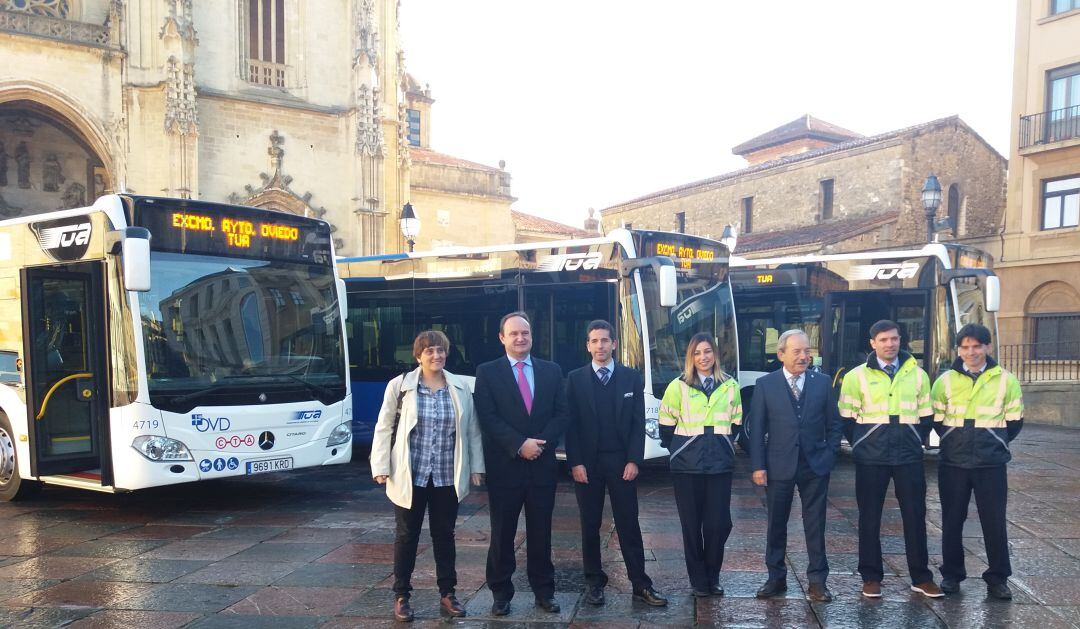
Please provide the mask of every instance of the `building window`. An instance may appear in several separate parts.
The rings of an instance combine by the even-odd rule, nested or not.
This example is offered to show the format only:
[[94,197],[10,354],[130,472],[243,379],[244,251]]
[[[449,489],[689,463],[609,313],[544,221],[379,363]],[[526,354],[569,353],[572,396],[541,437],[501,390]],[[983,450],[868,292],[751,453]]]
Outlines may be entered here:
[[248,0],[248,30],[247,34],[248,46],[248,82],[282,88],[286,88],[285,27],[284,0]]
[[947,217],[951,223],[954,236],[959,235],[960,203],[960,196],[957,184],[951,184],[948,189],[947,200]]
[[410,145],[418,147],[421,146],[421,115],[419,110],[407,109],[408,139]]
[[1074,227],[1080,224],[1080,175],[1068,178],[1043,182],[1043,210],[1042,229],[1046,230],[1067,227]]
[[0,10],[15,11],[29,13],[36,15],[68,19],[70,11],[70,4],[68,0],[0,0]]
[[746,197],[741,200],[742,210],[742,230],[744,234],[748,234],[752,232],[753,216],[753,197]]
[[1051,15],[1054,15],[1078,9],[1080,9],[1080,0],[1050,0],[1051,8]]
[[828,220],[833,218],[833,203],[834,179],[827,179],[820,182],[820,212],[821,220]]
[[1074,360],[1080,357],[1080,316],[1075,313],[1061,313],[1059,314],[1047,314],[1029,315],[1034,346],[1033,357],[1037,359],[1067,359]]
[[686,233],[686,219],[685,212],[676,212],[677,230],[678,233]]

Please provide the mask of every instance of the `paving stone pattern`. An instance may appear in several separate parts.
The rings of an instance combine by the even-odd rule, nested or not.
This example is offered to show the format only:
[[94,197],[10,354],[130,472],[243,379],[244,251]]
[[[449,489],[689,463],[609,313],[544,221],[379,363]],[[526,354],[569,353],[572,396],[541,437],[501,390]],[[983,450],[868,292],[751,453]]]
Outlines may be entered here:
[[[110,495],[50,487],[30,502],[0,504],[0,627],[244,627],[401,627],[392,618],[393,509],[382,490],[371,482],[365,461],[351,465]],[[609,516],[604,531],[604,562],[610,578],[605,607],[584,604],[576,502],[569,482],[560,484],[553,524],[553,542],[560,614],[548,614],[534,607],[525,572],[524,528],[519,533],[517,592],[508,618],[490,617],[491,593],[483,586],[489,519],[485,491],[474,491],[461,506],[457,532],[459,594],[469,617],[451,623],[440,618],[430,539],[422,538],[414,579],[415,626],[518,627],[927,627],[1080,627],[1080,431],[1028,425],[1015,445],[1010,471],[1009,522],[1015,599],[1011,602],[989,601],[979,576],[987,564],[973,503],[965,532],[969,578],[959,594],[931,602],[908,590],[900,515],[893,497],[887,501],[882,530],[887,574],[880,601],[859,598],[854,470],[849,456],[842,456],[831,482],[827,526],[832,604],[809,604],[804,597],[807,558],[796,501],[789,532],[789,590],[785,597],[760,602],[753,595],[765,579],[763,491],[750,485],[747,457],[740,455],[732,501],[733,529],[721,578],[727,595],[699,600],[690,597],[669,475],[662,467],[644,470],[639,490],[648,572],[671,601],[667,608],[653,609],[633,600]],[[929,550],[935,567],[940,561],[940,510],[936,487],[936,458],[927,457]]]

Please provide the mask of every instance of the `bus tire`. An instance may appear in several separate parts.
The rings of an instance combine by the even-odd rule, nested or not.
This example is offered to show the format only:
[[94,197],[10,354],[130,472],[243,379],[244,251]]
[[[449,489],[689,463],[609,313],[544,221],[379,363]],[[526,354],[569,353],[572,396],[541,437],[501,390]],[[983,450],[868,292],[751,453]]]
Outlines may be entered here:
[[19,471],[15,438],[6,414],[0,413],[0,501],[4,502],[24,499],[34,496],[40,489],[40,482],[21,478]]

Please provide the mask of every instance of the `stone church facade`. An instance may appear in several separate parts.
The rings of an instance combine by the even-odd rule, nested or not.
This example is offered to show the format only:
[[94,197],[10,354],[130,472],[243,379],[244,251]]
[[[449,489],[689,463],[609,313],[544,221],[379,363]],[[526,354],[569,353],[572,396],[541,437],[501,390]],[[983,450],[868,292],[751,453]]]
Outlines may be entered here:
[[[339,254],[358,255],[400,251],[406,246],[397,226],[403,204],[411,201],[424,223],[418,246],[446,243],[465,245],[514,240],[509,175],[504,169],[463,162],[449,165],[428,147],[431,97],[407,74],[398,32],[398,0],[229,0],[215,3],[186,0],[0,0],[0,169],[0,218],[84,205],[105,192],[117,191],[246,204],[323,218],[333,226]],[[439,231],[440,225],[458,226],[451,235]]]

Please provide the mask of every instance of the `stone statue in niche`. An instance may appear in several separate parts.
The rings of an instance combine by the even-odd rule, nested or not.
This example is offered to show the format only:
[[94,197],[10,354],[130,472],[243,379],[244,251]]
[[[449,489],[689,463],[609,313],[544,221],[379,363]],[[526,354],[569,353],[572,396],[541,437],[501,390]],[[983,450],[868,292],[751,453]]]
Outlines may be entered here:
[[64,183],[66,179],[62,171],[62,167],[56,153],[50,153],[46,155],[43,165],[43,191],[56,192],[60,190],[60,185]]
[[85,206],[85,197],[86,187],[77,182],[73,182],[65,189],[62,199],[62,205],[59,209],[67,209]]
[[17,146],[15,154],[15,159],[17,166],[18,187],[24,189],[30,188],[30,168],[31,158],[25,140]]
[[0,140],[0,187],[6,187],[8,184],[7,176],[8,162],[8,155],[6,152],[4,140]]

